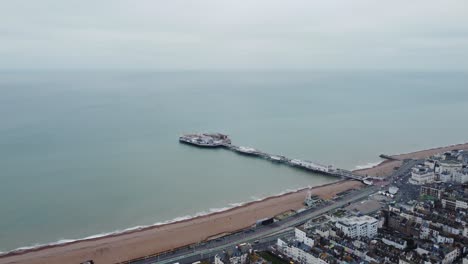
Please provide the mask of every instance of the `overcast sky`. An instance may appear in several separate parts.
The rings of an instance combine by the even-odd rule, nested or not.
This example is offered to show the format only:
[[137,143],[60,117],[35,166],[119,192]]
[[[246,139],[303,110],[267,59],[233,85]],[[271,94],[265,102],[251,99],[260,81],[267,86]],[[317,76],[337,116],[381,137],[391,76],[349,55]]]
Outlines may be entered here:
[[271,0],[194,0],[190,1],[170,0],[130,0],[126,1],[110,0],[39,0],[13,0],[0,3],[0,69],[37,69],[70,68],[186,70],[199,69],[392,69],[468,71],[468,1],[420,0],[395,0],[389,1],[367,0],[285,0],[281,1]]

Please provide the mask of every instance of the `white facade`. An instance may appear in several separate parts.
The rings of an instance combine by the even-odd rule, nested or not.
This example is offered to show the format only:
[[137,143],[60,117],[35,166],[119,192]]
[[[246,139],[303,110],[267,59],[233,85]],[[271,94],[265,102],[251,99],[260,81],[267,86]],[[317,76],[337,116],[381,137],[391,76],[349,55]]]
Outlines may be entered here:
[[415,251],[416,251],[417,254],[421,256],[426,254],[426,255],[430,253],[427,249],[421,248],[423,247],[418,246]]
[[314,240],[311,238],[307,236],[306,232],[298,228],[295,228],[295,236],[297,241],[301,242],[310,247],[313,247],[314,245]]
[[230,259],[230,263],[233,264],[243,264],[247,263],[248,254],[245,253],[240,256],[231,257]]
[[424,165],[428,167],[432,170],[435,170],[436,166],[435,168],[436,162],[433,160],[426,160],[424,163]]
[[412,169],[410,183],[414,184],[421,185],[429,183],[434,182],[436,178],[436,176],[433,170],[432,171],[429,167],[423,166],[417,166]]
[[317,228],[315,231],[318,235],[322,237],[327,238],[330,236],[330,229],[326,228],[327,229]]
[[[444,197],[441,201],[444,208],[446,208],[448,204],[453,205],[453,204],[455,205],[455,209],[468,209],[468,203],[467,201],[459,200],[454,200],[444,199]],[[450,205],[449,207],[451,207]]]
[[439,176],[440,181],[445,182],[455,182],[463,184],[468,182],[468,169],[464,168],[464,169],[452,171],[446,171],[442,172]]
[[382,238],[382,242],[388,245],[392,246],[401,250],[405,249],[407,246],[407,241],[403,240],[399,241],[394,241],[386,238]]
[[449,182],[453,181],[452,178],[452,174],[448,172],[444,172],[444,173],[439,174],[439,180],[443,182]]
[[392,187],[389,187],[389,193],[393,195],[395,195],[399,190],[399,188],[394,186],[390,186]]
[[336,227],[343,231],[346,236],[353,238],[365,237],[372,238],[377,234],[378,220],[372,217],[368,216],[363,216],[359,217],[355,217],[343,218],[336,222]]
[[468,170],[466,169],[462,170],[458,170],[453,173],[453,181],[459,183],[467,183],[468,181]]
[[450,160],[443,160],[439,162],[439,166],[440,172],[448,172],[453,174],[455,172],[462,169],[463,165],[461,162]]
[[452,238],[445,237],[439,234],[438,234],[436,238],[436,242],[440,244],[452,244],[454,241],[454,239]]
[[224,264],[224,263],[218,255],[216,255],[214,259],[214,264]]
[[453,263],[456,258],[457,258],[459,253],[457,248],[456,248],[451,251],[452,252],[447,253],[442,261],[442,264],[449,264]]
[[284,241],[279,238],[278,237],[277,243],[277,247],[280,252],[296,261],[300,263],[321,264],[327,264],[327,262],[321,259],[316,257],[310,253],[303,250],[297,247],[290,246]]

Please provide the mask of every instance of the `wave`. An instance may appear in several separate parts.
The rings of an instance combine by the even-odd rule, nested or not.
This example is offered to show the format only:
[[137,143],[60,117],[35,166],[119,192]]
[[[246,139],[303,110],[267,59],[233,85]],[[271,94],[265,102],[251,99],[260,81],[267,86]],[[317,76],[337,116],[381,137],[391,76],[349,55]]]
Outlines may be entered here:
[[20,247],[10,251],[2,252],[0,250],[0,256],[24,252],[24,251],[35,250],[48,247],[61,245],[76,242],[90,240],[109,236],[127,233],[144,229],[158,226],[182,221],[215,213],[226,211],[234,208],[243,206],[249,203],[262,201],[269,198],[278,197],[289,193],[293,193],[307,188],[313,188],[310,186],[293,189],[286,189],[286,190],[274,195],[260,197],[252,196],[250,201],[245,202],[229,203],[228,206],[219,208],[211,208],[205,211],[198,212],[193,215],[180,216],[167,221],[157,222],[153,224],[136,226],[120,230],[116,230],[111,232],[101,233],[77,239],[61,239],[55,242],[43,244],[35,244],[31,246]]
[[223,212],[234,208],[243,206],[250,203],[263,201],[264,200],[282,196],[286,194],[293,193],[306,189],[323,186],[328,184],[313,186],[307,186],[291,189],[289,188],[279,193],[272,195],[267,195],[260,197],[252,196],[250,200],[245,202],[229,203],[228,206],[219,208],[211,208],[206,211],[202,211],[191,215],[180,216],[167,221],[157,222],[153,224],[136,226],[120,230],[116,230],[111,232],[101,233],[77,239],[61,239],[55,242],[44,244],[35,244],[31,246],[20,247],[10,251],[2,252],[0,250],[0,257],[6,255],[18,253],[31,250],[39,250],[39,249],[53,246],[57,246],[70,243],[96,239],[109,236],[122,234],[154,227],[172,223],[178,222],[195,218],[215,213]]
[[355,170],[357,170],[368,169],[376,166],[382,163],[382,161],[377,161],[379,162],[370,162],[364,165],[359,165],[355,166]]

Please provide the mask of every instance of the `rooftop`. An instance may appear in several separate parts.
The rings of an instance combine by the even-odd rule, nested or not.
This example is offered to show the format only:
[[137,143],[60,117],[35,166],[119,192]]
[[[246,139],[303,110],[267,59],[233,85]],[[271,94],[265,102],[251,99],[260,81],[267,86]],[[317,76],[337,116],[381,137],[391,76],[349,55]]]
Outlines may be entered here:
[[348,226],[355,225],[370,224],[379,222],[375,218],[365,215],[363,216],[356,216],[344,218],[339,219],[338,222],[343,225]]

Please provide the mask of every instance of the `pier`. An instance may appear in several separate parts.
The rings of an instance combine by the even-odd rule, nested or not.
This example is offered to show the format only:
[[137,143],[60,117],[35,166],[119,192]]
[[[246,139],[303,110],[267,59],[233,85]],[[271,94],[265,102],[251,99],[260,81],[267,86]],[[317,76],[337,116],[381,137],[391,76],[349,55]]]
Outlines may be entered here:
[[179,137],[179,142],[205,148],[224,148],[240,154],[262,158],[277,163],[279,163],[309,171],[326,175],[362,181],[367,184],[371,184],[371,181],[367,178],[363,176],[355,174],[351,171],[337,168],[331,165],[324,165],[314,162],[306,160],[293,159],[280,155],[267,153],[251,147],[237,146],[232,144],[231,141],[227,135],[216,133],[211,134],[207,133],[201,134],[190,134]]
[[378,156],[380,157],[380,158],[392,161],[400,161],[402,160],[395,157],[389,156],[391,155],[382,154]]

